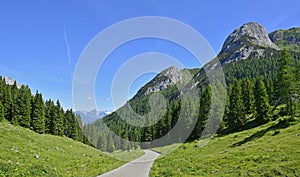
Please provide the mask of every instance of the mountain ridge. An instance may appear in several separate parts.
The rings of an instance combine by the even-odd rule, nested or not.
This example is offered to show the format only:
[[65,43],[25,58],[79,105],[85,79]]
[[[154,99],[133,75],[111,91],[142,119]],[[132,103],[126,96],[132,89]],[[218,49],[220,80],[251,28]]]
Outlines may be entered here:
[[[155,78],[159,76],[162,72],[160,73],[153,79],[142,87],[134,97],[128,101],[125,105],[116,111],[91,125],[98,126],[97,128],[101,135],[96,135],[93,142],[97,142],[97,140],[103,138],[103,132],[100,133],[103,127],[107,127],[116,134],[126,139],[132,140],[136,142],[145,142],[153,140],[172,129],[179,117],[182,95],[194,89],[199,89],[199,100],[207,89],[207,85],[210,83],[206,73],[215,69],[216,64],[220,61],[225,77],[226,84],[229,85],[236,79],[240,80],[244,78],[251,79],[253,81],[258,78],[264,80],[268,79],[270,81],[275,78],[278,73],[278,58],[280,58],[281,49],[276,44],[272,42],[263,26],[255,23],[247,23],[245,29],[245,25],[234,30],[229,36],[238,36],[229,40],[227,37],[223,46],[224,50],[221,50],[218,56],[207,63],[203,67],[193,71],[191,74],[195,77],[185,86],[183,91],[179,90],[174,84],[157,92],[162,95],[163,95],[168,103],[166,113],[161,119],[156,126],[147,126],[147,124],[151,124],[151,115],[149,115],[151,109],[148,103],[152,93],[145,94],[149,86],[157,86],[154,84],[161,82],[156,82]],[[135,114],[147,117],[141,125],[145,127],[138,127],[128,123],[118,114],[118,110],[124,113],[126,120],[136,117]],[[300,53],[292,52],[292,55],[295,60],[299,59]],[[272,83],[266,83],[268,90],[268,95],[272,91],[271,87]],[[229,50],[226,50],[228,44],[229,46],[236,45]],[[261,34],[252,35],[257,29]],[[193,134],[194,138],[198,136],[198,134]],[[196,100],[187,100],[191,102]],[[133,109],[130,111],[126,111],[129,109]],[[238,33],[242,34],[244,35],[238,35]],[[163,78],[166,80],[169,78]],[[119,144],[114,145],[119,146]]]

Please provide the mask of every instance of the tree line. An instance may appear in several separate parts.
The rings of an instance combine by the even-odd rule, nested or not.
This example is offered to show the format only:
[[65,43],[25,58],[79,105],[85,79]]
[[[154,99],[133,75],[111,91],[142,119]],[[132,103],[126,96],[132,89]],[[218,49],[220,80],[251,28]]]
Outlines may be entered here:
[[55,103],[51,99],[44,101],[42,94],[37,91],[33,94],[28,86],[22,85],[19,89],[15,80],[13,85],[6,84],[5,78],[0,77],[0,122],[4,119],[8,120],[12,125],[18,125],[23,127],[28,128],[36,132],[41,134],[45,133],[59,136],[63,136],[77,140],[87,144],[90,144],[83,134],[82,127],[81,118],[73,113],[72,109],[67,109],[65,112],[58,99]]

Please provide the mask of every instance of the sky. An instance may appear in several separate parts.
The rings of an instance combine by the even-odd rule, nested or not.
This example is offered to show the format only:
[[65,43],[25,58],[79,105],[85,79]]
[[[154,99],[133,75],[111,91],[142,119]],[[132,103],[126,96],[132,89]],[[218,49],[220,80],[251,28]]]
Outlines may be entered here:
[[[300,1],[296,0],[281,1],[277,0],[230,1],[216,0],[205,1],[195,0],[182,1],[176,0],[129,0],[125,1],[119,0],[11,0],[1,0],[0,5],[0,75],[10,77],[25,85],[29,85],[34,94],[37,90],[43,94],[44,99],[50,98],[54,100],[59,99],[64,108],[74,108],[73,88],[74,74],[84,51],[93,39],[107,28],[120,22],[128,19],[146,16],[155,16],[174,19],[188,25],[202,35],[216,54],[219,52],[226,37],[235,29],[247,22],[258,22],[266,28],[268,33],[278,29],[287,29],[293,27],[300,27]],[[188,51],[183,47],[166,40],[149,38],[144,38],[127,42],[117,48],[109,54],[99,69],[95,79],[94,92],[91,96],[85,96],[87,103],[93,99],[98,109],[103,110],[114,110],[120,105],[114,105],[112,101],[112,83],[120,68],[134,57],[143,53],[154,52],[163,53],[174,58],[181,63],[182,67],[192,68],[201,67],[201,63]],[[148,71],[136,78],[129,87],[118,87],[115,92],[120,93],[124,92],[128,95],[127,99],[133,96],[138,90],[142,86],[155,76],[156,72]],[[90,109],[88,106],[82,109]],[[108,37],[106,43],[110,42]],[[170,62],[170,66],[175,64]],[[100,53],[102,49],[98,48]]]

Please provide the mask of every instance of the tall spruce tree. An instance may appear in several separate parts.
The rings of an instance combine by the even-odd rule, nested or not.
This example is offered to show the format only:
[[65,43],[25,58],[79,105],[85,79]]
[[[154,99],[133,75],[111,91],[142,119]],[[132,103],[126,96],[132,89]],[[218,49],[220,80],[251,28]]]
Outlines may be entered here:
[[252,84],[250,80],[246,78],[247,79],[243,79],[241,83],[242,93],[242,97],[244,105],[244,111],[246,114],[250,114],[253,113],[254,107],[254,96],[253,91]]
[[38,90],[32,100],[32,104],[31,121],[31,128],[38,133],[44,133],[45,131],[45,113],[44,102],[42,96],[42,94],[38,93]]
[[259,124],[261,124],[265,123],[269,121],[270,111],[270,107],[267,93],[266,88],[264,82],[259,79],[256,79],[254,92],[255,96],[255,105],[256,115],[256,119]]
[[19,125],[28,128],[30,128],[31,116],[31,96],[32,98],[31,92],[28,86],[25,86],[23,84],[19,90],[19,94],[18,92],[17,97],[14,103],[14,111],[13,120]]
[[[53,134],[56,135],[61,136],[63,135],[64,127],[63,125],[64,121],[64,112],[59,101],[60,100],[57,100],[55,108],[55,112],[56,112],[54,117],[53,118]],[[74,125],[75,127],[75,124]]]
[[292,65],[293,59],[289,52],[287,50],[283,50],[280,57],[279,64],[279,73],[277,76],[275,87],[275,94],[277,105],[280,104],[285,104],[286,106],[284,113],[287,115],[294,116],[295,112],[295,98],[294,98],[296,90],[297,90],[296,85],[295,71]]
[[208,117],[210,108],[211,108],[211,100],[212,94],[211,85],[208,85],[204,92],[203,93],[200,99],[199,117],[197,123],[196,122],[195,133],[195,138],[199,138],[200,137],[203,130],[207,122]]
[[227,117],[227,123],[229,128],[234,131],[235,130],[239,130],[241,126],[245,123],[245,119],[244,108],[242,97],[242,90],[239,81],[236,79],[234,79],[233,83],[229,97],[229,101]]
[[11,87],[8,85],[6,85],[4,90],[3,101],[2,103],[4,107],[4,115],[7,120],[10,121],[12,120],[12,106],[13,102],[11,94]]

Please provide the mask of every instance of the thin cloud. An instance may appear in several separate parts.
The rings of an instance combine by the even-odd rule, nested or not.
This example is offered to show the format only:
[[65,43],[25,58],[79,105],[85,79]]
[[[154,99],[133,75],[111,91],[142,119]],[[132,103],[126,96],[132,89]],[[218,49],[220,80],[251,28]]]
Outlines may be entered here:
[[67,50],[68,60],[69,64],[71,64],[71,59],[70,48],[67,36],[65,27],[63,27],[64,37],[64,38],[66,45]]

